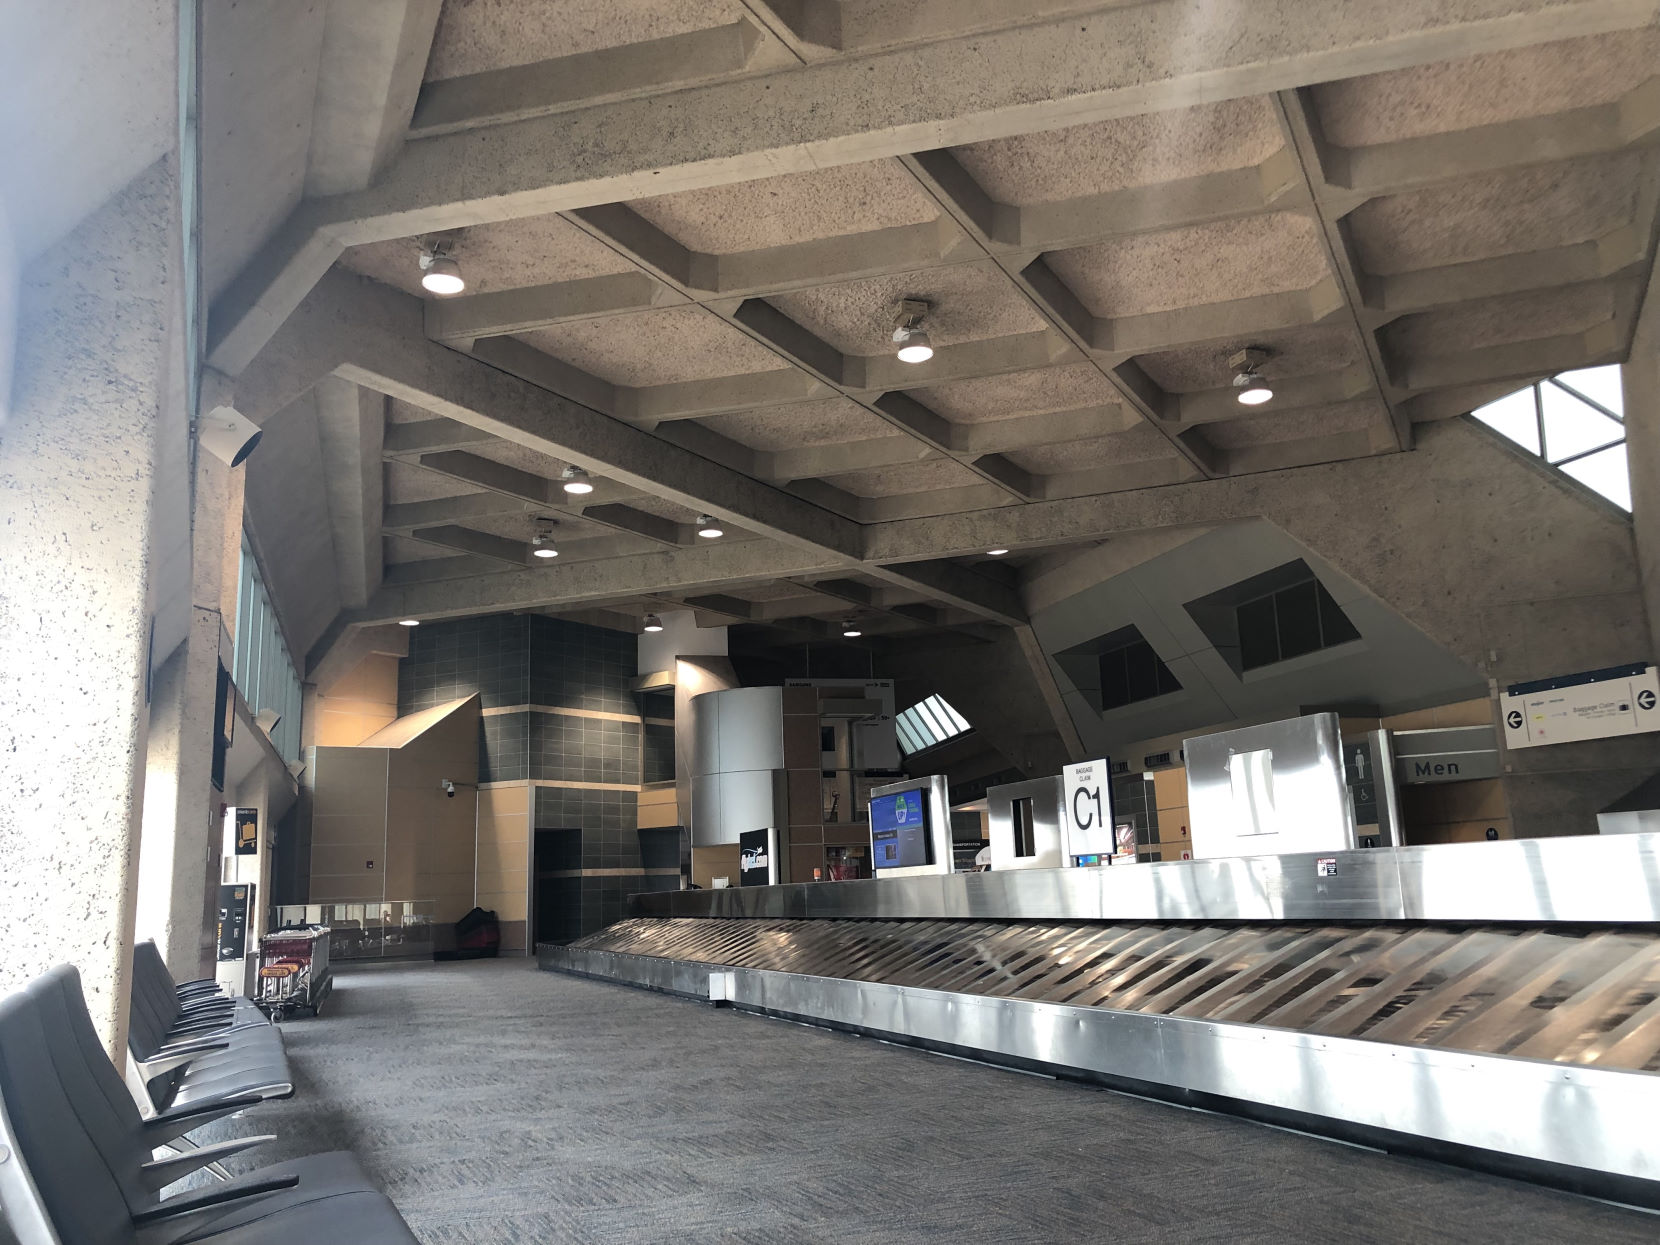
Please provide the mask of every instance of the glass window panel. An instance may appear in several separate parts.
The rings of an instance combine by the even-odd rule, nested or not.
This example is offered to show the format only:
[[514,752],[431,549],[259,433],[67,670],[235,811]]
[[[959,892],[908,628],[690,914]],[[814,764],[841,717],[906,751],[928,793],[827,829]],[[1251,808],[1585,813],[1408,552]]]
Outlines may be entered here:
[[1317,581],[1316,585],[1320,612],[1323,646],[1328,647],[1359,639],[1358,631],[1328,591]]
[[1626,446],[1621,444],[1561,465],[1560,469],[1627,511],[1631,510],[1631,493]]
[[1156,657],[1148,643],[1141,641],[1123,650],[1127,669],[1129,699],[1133,702],[1149,699],[1157,695]]
[[966,719],[947,702],[942,698],[936,698],[947,717],[960,733],[967,731],[970,727]]
[[1240,640],[1241,664],[1243,669],[1248,670],[1271,664],[1279,660],[1278,644],[1275,625],[1274,601],[1272,596],[1240,605],[1237,610],[1237,627]]
[[1321,646],[1316,585],[1312,580],[1283,589],[1275,595],[1275,601],[1281,660],[1285,660],[1318,650]]
[[896,729],[901,747],[907,754],[919,750],[921,746],[905,717],[902,715],[896,718]]
[[1623,416],[1623,398],[1621,366],[1615,364],[1561,373],[1554,380],[1588,398],[1616,416]]
[[1540,452],[1535,406],[1534,388],[1531,386],[1472,411],[1475,418],[1535,454]]
[[951,732],[947,726],[941,722],[932,705],[925,701],[916,708],[919,720],[927,734],[936,742],[949,736]]
[[1622,440],[1624,435],[1623,424],[1611,419],[1566,390],[1547,382],[1541,389],[1547,458],[1553,463]]
[[1100,659],[1101,687],[1103,708],[1108,709],[1122,706],[1130,703],[1129,683],[1124,650],[1118,649],[1102,655]]

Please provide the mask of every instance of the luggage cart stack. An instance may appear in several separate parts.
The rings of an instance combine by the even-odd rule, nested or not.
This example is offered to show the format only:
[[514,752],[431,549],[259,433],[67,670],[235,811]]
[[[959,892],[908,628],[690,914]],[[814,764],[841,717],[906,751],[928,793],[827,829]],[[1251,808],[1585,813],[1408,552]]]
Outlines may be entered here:
[[317,1016],[332,987],[332,975],[329,965],[329,927],[317,925],[282,929],[266,935],[260,941],[259,993],[254,1002],[275,1022],[302,1013]]

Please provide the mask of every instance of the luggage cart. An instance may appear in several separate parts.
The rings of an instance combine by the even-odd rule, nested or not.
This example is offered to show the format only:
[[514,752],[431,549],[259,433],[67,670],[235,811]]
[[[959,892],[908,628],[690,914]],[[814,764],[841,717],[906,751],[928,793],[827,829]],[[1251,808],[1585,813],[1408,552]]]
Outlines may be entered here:
[[324,925],[284,928],[266,935],[260,941],[259,989],[254,1003],[275,1022],[303,1012],[316,1017],[332,988],[332,973],[329,967],[329,928]]

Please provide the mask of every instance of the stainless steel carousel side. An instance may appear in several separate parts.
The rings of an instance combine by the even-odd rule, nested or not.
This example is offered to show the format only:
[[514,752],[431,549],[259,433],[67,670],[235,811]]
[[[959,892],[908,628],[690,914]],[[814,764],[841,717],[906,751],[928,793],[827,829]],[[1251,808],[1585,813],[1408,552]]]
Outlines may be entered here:
[[1042,871],[639,896],[642,913],[568,947],[540,946],[540,964],[1006,1063],[1090,1078],[1395,1147],[1415,1148],[1627,1199],[1660,1205],[1660,1147],[1651,1140],[1660,1082],[1660,836],[1616,836],[1065,871]]

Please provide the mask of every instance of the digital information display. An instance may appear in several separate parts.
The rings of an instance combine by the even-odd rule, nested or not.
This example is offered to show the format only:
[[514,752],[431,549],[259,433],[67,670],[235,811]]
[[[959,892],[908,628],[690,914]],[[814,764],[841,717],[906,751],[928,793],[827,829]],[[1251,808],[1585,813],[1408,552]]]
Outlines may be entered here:
[[933,863],[930,854],[931,843],[927,812],[928,791],[920,789],[873,797],[870,802],[874,867],[878,869],[923,866]]

